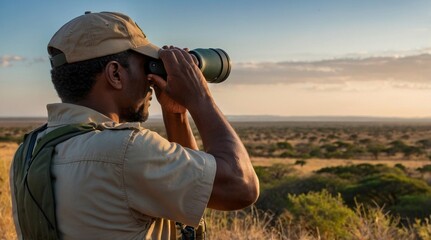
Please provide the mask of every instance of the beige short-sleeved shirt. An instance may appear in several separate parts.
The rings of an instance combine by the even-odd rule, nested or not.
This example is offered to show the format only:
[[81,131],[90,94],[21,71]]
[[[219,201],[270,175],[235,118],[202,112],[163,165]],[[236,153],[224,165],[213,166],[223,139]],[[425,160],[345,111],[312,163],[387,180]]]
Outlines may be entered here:
[[167,141],[156,133],[142,127],[140,123],[131,123],[117,124],[107,117],[91,109],[71,104],[48,104],[48,131],[65,124],[84,123],[95,123],[103,129],[77,136],[57,145],[52,168],[58,225],[64,239],[173,239],[175,234],[174,220],[192,226],[197,226],[207,205],[211,192],[216,170],[216,163],[213,156],[201,151],[195,151]]

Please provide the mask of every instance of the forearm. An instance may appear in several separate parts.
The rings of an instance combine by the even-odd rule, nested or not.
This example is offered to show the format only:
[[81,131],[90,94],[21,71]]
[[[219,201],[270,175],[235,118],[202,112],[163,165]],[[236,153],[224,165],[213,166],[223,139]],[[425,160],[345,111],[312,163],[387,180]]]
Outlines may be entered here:
[[[248,155],[239,138],[234,130],[221,112],[213,101],[204,102],[204,101],[198,108],[198,110],[190,110],[193,119],[199,131],[204,147],[205,151],[211,154],[217,158],[226,159],[226,157],[230,158],[235,156],[235,158],[248,159]],[[241,163],[235,163],[236,165]]]
[[[216,183],[215,181],[212,196],[209,203],[209,207],[222,210],[231,210],[241,208],[254,202],[259,194],[259,183],[248,154],[244,146],[234,130],[221,112],[211,98],[211,100],[205,101],[199,101],[199,106],[189,110],[192,116],[201,136],[205,150],[214,156],[217,162]],[[228,199],[237,199],[233,201],[228,201]]]
[[187,113],[170,113],[163,110],[163,118],[166,131],[167,135],[169,141],[178,143],[184,147],[187,147],[192,149],[199,150],[191,128],[187,117]]

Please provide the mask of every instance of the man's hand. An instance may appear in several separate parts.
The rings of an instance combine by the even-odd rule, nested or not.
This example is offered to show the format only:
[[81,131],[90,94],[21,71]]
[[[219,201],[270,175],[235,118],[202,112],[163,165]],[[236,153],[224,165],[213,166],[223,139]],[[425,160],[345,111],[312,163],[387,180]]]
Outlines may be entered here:
[[[170,86],[169,83],[173,82],[169,76],[176,73],[167,72],[168,74],[168,81],[159,76],[152,74],[148,74],[148,80],[154,82],[154,88],[158,101],[162,108],[163,114],[163,118],[168,138],[169,141],[178,143],[185,147],[193,149],[198,150],[198,147],[189,123],[187,113],[187,109],[169,96],[168,92],[167,92]],[[165,47],[162,49],[178,49],[176,48],[171,48]],[[185,81],[187,80],[181,79],[177,81]],[[184,49],[184,51],[188,52],[188,49]],[[164,62],[166,60],[162,58]]]
[[166,84],[167,86],[166,80],[157,75],[151,74],[148,75],[148,80],[153,82],[157,84],[154,87],[155,92],[157,99],[161,106],[163,111],[167,112],[168,113],[178,113],[182,114],[186,113],[186,108],[169,97],[166,92]]
[[157,87],[161,90],[161,101],[165,97],[162,95],[166,95],[180,105],[188,109],[193,106],[201,100],[205,100],[212,99],[205,79],[199,68],[196,64],[197,60],[192,55],[188,53],[187,49],[182,49],[174,47],[168,47],[164,46],[159,55],[164,64],[167,74],[167,79],[158,78],[151,74],[149,76],[149,80],[152,80]]

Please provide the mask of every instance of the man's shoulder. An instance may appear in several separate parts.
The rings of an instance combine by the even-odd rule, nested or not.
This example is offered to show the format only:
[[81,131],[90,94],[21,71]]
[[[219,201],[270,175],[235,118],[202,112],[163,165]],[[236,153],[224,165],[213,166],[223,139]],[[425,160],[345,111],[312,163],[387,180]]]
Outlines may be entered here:
[[56,148],[57,152],[56,159],[56,163],[64,163],[72,161],[79,161],[83,159],[90,160],[108,162],[117,164],[121,163],[130,141],[140,130],[136,129],[126,128],[122,129],[111,128],[107,129],[98,129],[72,138],[62,143],[58,144]]

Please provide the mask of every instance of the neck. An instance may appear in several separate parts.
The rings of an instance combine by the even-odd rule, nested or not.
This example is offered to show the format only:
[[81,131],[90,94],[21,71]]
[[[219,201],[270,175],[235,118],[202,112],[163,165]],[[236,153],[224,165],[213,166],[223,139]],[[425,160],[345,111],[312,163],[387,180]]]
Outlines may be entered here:
[[[115,122],[119,123],[120,121],[119,112],[114,103],[112,103],[109,101],[100,101],[89,99],[85,99],[77,102],[72,103],[74,104],[84,106],[90,108],[99,112],[113,120]],[[107,99],[105,98],[100,98],[99,96],[99,99]]]

